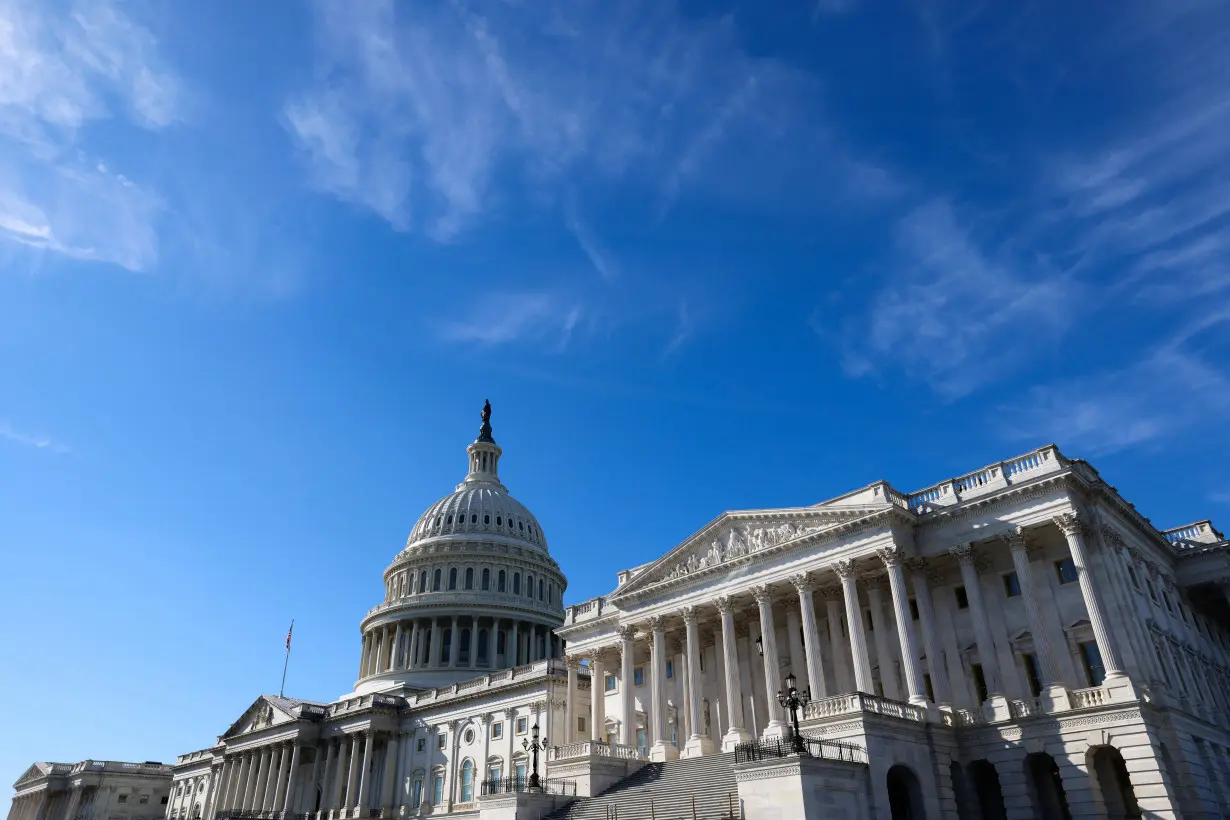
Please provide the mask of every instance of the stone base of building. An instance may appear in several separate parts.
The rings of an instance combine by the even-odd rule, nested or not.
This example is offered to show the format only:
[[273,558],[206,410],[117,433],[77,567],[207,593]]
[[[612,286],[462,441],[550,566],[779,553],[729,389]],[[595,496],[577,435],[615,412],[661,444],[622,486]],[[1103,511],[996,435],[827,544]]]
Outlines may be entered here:
[[555,795],[538,792],[519,792],[482,796],[479,800],[479,817],[483,820],[538,820],[558,808],[574,801],[576,797]]
[[715,749],[713,741],[707,737],[691,737],[688,740],[680,756],[684,758],[689,758],[705,756],[713,753]]
[[646,761],[638,758],[620,758],[588,753],[582,755],[565,759],[553,758],[551,764],[551,777],[575,782],[577,797],[590,797],[598,795],[614,784],[635,773],[646,765]]
[[868,801],[868,777],[866,765],[809,757],[792,756],[735,765],[742,816],[747,820],[862,820],[873,817]]
[[753,739],[753,735],[747,729],[731,727],[722,738],[721,748],[724,753],[734,751],[736,747],[740,744],[748,742]]
[[679,759],[679,751],[677,747],[671,744],[660,742],[656,742],[649,748],[649,757],[652,762],[663,762]]

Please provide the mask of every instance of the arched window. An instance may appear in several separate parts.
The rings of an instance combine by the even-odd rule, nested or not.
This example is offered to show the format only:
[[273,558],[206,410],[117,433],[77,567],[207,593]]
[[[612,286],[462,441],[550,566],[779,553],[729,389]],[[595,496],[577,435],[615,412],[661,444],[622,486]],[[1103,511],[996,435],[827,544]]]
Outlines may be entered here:
[[477,522],[477,515],[478,514],[475,513],[471,514],[470,523],[472,524],[476,524]]
[[521,578],[520,573],[513,573],[513,594],[519,595],[521,592]]
[[544,587],[543,580],[540,578],[538,582],[538,597],[539,601],[544,600]]
[[447,665],[450,659],[451,647],[451,643],[454,637],[452,628],[447,628],[442,631],[441,651],[438,661],[441,665]]
[[483,568],[481,576],[481,589],[485,591],[489,590],[490,582],[490,570],[487,568]]
[[422,570],[420,576],[418,591],[420,593],[427,591],[427,580],[428,576],[426,570]]
[[506,571],[502,569],[498,571],[497,582],[497,592],[506,592]]
[[488,789],[494,791],[498,789],[503,773],[503,760],[499,757],[490,757],[487,762],[487,771],[486,780],[493,785]]
[[474,576],[474,572],[473,568],[466,568],[465,575],[464,589],[469,590],[473,589]]
[[553,583],[548,585],[548,603],[554,606],[554,596]]
[[526,596],[532,598],[534,594],[534,582],[533,575],[527,573],[526,580]]
[[490,525],[490,515],[488,514],[484,514],[484,519],[483,523],[486,525]]
[[488,663],[489,655],[489,631],[485,629],[478,631],[477,656],[478,662],[484,664]]
[[431,801],[433,806],[442,805],[444,796],[444,773],[443,768],[433,772],[432,781]]
[[460,802],[465,803],[469,803],[473,801],[474,771],[474,762],[470,759],[466,759],[463,763],[461,769],[461,787]]
[[433,591],[440,591],[442,583],[442,570],[438,568],[434,570],[433,585]]
[[457,587],[457,568],[453,567],[454,568],[450,568],[449,577],[449,581],[448,590],[455,590]]

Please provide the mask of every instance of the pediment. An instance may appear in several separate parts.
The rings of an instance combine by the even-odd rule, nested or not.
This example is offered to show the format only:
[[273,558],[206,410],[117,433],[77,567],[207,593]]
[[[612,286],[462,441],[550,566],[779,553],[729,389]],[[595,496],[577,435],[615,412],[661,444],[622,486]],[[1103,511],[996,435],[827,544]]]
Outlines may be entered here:
[[15,789],[29,782],[45,777],[49,771],[49,767],[41,763],[34,763],[18,778],[14,785]]
[[884,511],[885,506],[878,505],[870,507],[853,506],[840,509],[804,508],[724,513],[704,528],[688,538],[661,558],[638,572],[611,596],[616,599],[634,594],[659,584],[709,572],[741,562],[755,554],[784,547],[792,542],[801,541],[824,531],[838,528],[853,521]]
[[276,725],[296,720],[297,717],[285,709],[279,704],[275,704],[275,699],[262,695],[248,708],[238,720],[234,722],[222,736],[223,739],[229,738],[264,729]]

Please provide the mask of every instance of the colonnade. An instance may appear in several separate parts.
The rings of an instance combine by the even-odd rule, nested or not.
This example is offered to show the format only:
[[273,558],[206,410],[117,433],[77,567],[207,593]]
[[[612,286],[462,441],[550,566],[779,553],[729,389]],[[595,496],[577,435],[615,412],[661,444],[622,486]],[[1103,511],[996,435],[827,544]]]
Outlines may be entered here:
[[437,669],[500,669],[560,656],[562,641],[553,634],[551,625],[526,620],[470,615],[452,615],[404,619],[375,626],[363,633],[359,678],[398,670]]
[[212,790],[209,809],[206,816],[212,818],[215,812],[237,811],[298,812],[296,797],[297,780],[302,747],[291,740],[237,752],[226,756],[218,771],[216,788]]
[[[904,699],[915,706],[930,706],[923,671],[928,674],[936,704],[952,705],[952,689],[944,663],[927,574],[928,562],[919,558],[907,559],[903,550],[895,545],[876,551],[871,568],[864,558],[841,560],[789,577],[789,584],[755,585],[715,598],[717,624],[709,623],[719,658],[727,730],[723,738],[724,749],[750,739],[737,651],[736,616],[748,612],[747,623],[759,627],[758,650],[763,655],[764,737],[784,735],[787,721],[776,695],[782,689],[780,653],[777,641],[778,612],[787,604],[786,621],[790,658],[801,689],[808,686],[813,699],[826,698],[825,655],[835,666],[833,679],[859,692],[876,694],[859,586],[865,584],[881,671],[890,662],[889,627],[882,614],[882,587],[866,583],[866,574],[886,575],[893,622],[897,634]],[[701,704],[699,619],[713,612],[689,605],[676,612],[661,614],[619,626],[619,646],[605,646],[587,654],[593,683],[591,735],[601,740],[605,719],[603,684],[608,655],[619,654],[618,676],[621,693],[620,744],[637,744],[633,672],[638,643],[647,645],[650,662],[648,734],[652,759],[671,758],[683,748],[689,755],[706,753],[711,743],[699,733]],[[1066,538],[1108,685],[1126,678],[1108,623],[1102,596],[1092,576],[1082,526],[1074,513],[1053,519]],[[1004,695],[1003,680],[971,544],[956,544],[948,553],[956,560],[963,582],[989,702]],[[1024,531],[1019,529],[1006,538],[1020,584],[1043,686],[1061,692],[1060,675],[1033,581]],[[684,687],[688,730],[686,744],[671,744],[666,725],[666,633],[680,635],[688,674]],[[826,647],[818,627],[813,596],[817,591],[825,596],[829,627]],[[567,701],[575,701],[576,675],[569,673]],[[564,743],[575,739],[576,723],[570,718]],[[881,678],[888,697],[896,696],[897,685]],[[916,634],[910,597],[916,607],[922,642]],[[847,659],[853,676],[843,675],[838,659]],[[1050,705],[1068,709],[1066,697]],[[843,634],[839,619],[843,608],[846,627]]]

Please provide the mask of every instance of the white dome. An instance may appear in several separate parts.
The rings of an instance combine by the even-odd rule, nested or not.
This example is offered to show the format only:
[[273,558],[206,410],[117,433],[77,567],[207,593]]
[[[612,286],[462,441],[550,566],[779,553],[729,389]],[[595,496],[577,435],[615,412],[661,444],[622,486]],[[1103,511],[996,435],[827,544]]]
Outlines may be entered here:
[[484,480],[468,481],[451,493],[430,506],[417,521],[407,541],[407,547],[430,541],[442,540],[446,541],[467,540],[477,535],[515,543],[544,553],[548,551],[546,540],[536,519],[525,506],[511,496],[501,484]]

